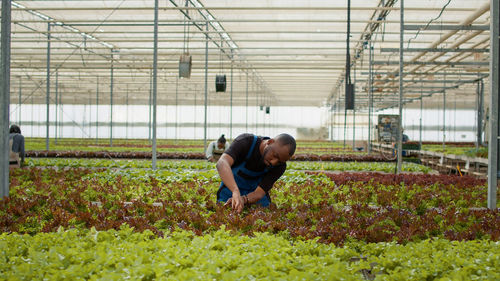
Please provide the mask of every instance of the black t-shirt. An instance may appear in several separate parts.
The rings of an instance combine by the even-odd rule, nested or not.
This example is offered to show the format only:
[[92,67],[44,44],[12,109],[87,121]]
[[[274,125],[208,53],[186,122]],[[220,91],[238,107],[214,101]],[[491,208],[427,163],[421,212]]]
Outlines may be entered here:
[[[251,147],[253,141],[254,135],[246,133],[240,135],[233,141],[228,149],[224,152],[232,157],[234,161],[233,167],[238,165],[244,161]],[[258,136],[253,152],[246,164],[245,167],[249,170],[257,172],[263,171],[266,167],[262,160],[262,156],[259,148],[263,139],[269,139],[266,137],[262,137]],[[272,188],[276,180],[283,174],[286,169],[286,163],[280,165],[271,167],[267,173],[263,177],[259,185],[262,188],[267,192]]]

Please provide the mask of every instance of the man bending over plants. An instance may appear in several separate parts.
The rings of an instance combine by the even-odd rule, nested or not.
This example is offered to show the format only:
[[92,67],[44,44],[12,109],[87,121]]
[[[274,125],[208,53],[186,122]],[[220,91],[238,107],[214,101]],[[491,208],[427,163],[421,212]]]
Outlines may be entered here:
[[222,155],[218,161],[216,166],[222,182],[217,193],[217,200],[231,206],[234,211],[241,212],[244,206],[255,203],[265,207],[269,206],[271,202],[269,192],[278,178],[283,174],[286,169],[286,163],[294,153],[296,148],[296,144],[295,140],[292,136],[283,133],[273,138],[256,136],[252,134],[242,134],[237,137],[226,151]]

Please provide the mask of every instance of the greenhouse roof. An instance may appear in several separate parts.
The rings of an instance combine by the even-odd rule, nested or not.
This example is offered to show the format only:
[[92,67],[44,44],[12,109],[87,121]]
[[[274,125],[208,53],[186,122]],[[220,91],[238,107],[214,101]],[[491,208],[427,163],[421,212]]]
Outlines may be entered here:
[[[158,59],[157,90],[159,104],[203,104],[206,63],[209,105],[229,105],[232,97],[233,105],[329,106],[338,109],[344,108],[344,88],[346,67],[347,1],[279,1],[168,0],[159,2],[158,19]],[[48,55],[50,54],[50,83],[52,104],[56,87],[64,103],[95,103],[98,91],[100,104],[110,103],[111,84],[114,104],[146,104],[150,101],[154,47],[154,1],[124,1],[12,1],[11,76],[11,102],[17,103],[17,93],[21,91],[24,103],[33,98],[34,102],[45,103]],[[410,103],[423,97],[438,104],[445,92],[468,107],[473,107],[478,79],[487,77],[489,70],[489,0],[465,1],[433,0],[405,0],[404,5],[404,101]],[[356,108],[367,109],[369,102],[369,72],[372,64],[374,108],[379,109],[398,106],[399,92],[400,0],[352,0],[350,32],[351,80],[355,85]],[[192,56],[191,78],[179,78],[179,58],[184,53]],[[226,92],[215,92],[215,78],[216,74],[225,74],[228,82]],[[374,48],[370,60],[370,43]]]

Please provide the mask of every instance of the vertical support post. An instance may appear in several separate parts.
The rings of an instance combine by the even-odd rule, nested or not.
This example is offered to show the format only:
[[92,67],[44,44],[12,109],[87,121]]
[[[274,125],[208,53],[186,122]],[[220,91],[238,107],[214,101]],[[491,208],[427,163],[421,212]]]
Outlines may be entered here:
[[354,107],[352,112],[353,124],[353,133],[352,146],[352,150],[354,151],[356,150],[355,141],[355,136],[356,124],[355,120],[356,120],[355,108]]
[[482,135],[483,133],[482,128],[483,118],[484,97],[484,86],[482,78],[479,82],[478,80],[477,89],[477,134],[476,149],[478,149],[482,144]]
[[50,88],[50,65],[51,43],[51,36],[50,32],[51,28],[51,23],[49,22],[47,26],[47,46],[46,67],[46,149],[48,152],[49,148],[49,118]]
[[152,93],[153,99],[153,129],[152,133],[153,137],[152,144],[152,169],[156,171],[156,165],[157,157],[156,153],[157,147],[156,139],[157,135],[157,71],[158,49],[158,10],[159,0],[155,0],[154,21],[154,41],[153,64],[153,89]]
[[208,93],[208,51],[209,33],[208,35],[209,25],[207,21],[206,24],[206,31],[205,52],[205,70],[204,101],[204,153],[206,152],[207,144],[207,113]]
[[126,135],[125,139],[128,140],[128,123],[129,117],[128,119],[129,111],[129,86],[127,82],[126,87]]
[[57,131],[58,133],[58,122],[57,124],[58,118],[58,72],[56,69],[56,75],[55,92],[55,127],[54,133],[55,132],[54,136],[55,138],[55,143],[57,146],[57,140],[58,136]]
[[31,132],[31,136],[34,136],[33,128],[34,124],[34,98],[32,94],[31,96],[31,115],[30,124]]
[[369,82],[369,93],[368,118],[368,138],[367,151],[369,155],[371,152],[371,138],[372,133],[371,131],[372,125],[372,121],[373,99],[373,45],[371,41],[370,40],[369,47]]
[[96,144],[98,144],[98,132],[99,118],[98,113],[99,115],[99,76],[97,76],[96,79],[96,120],[95,124],[96,128]]
[[151,113],[152,107],[152,88],[153,88],[152,84],[153,78],[152,80],[153,71],[151,71],[150,76],[150,80],[149,99],[149,105],[148,126],[148,140],[151,141],[152,137],[151,138],[152,129],[151,124],[152,126],[152,117]]
[[419,145],[422,150],[422,140],[423,116],[423,89],[421,89],[420,102],[420,111],[419,128]]
[[399,119],[398,123],[397,154],[397,174],[401,173],[402,167],[402,121],[403,115],[402,117],[403,101],[403,58],[404,22],[404,0],[400,0],[400,44],[399,49],[400,47],[399,54]]
[[230,135],[230,140],[232,140],[232,136],[233,120],[233,60],[231,56],[231,74],[230,88],[231,86],[230,93],[230,132],[229,137]]
[[248,131],[248,85],[249,81],[248,76],[248,70],[247,68],[246,77],[246,116],[245,127],[247,133]]
[[111,148],[113,144],[113,90],[114,76],[113,78],[114,72],[114,57],[113,50],[111,50],[111,60],[110,79],[110,137],[109,141]]
[[343,144],[343,148],[344,152],[346,148],[346,142],[347,126],[347,110],[348,109],[344,108],[344,129]]
[[0,119],[2,123],[2,126],[0,130],[0,147],[1,151],[0,168],[0,200],[4,200],[4,197],[9,197],[9,139],[9,115],[10,93],[10,70],[11,28],[11,0],[2,0],[1,5],[1,39],[0,78],[1,95],[0,110]]
[[498,124],[499,116],[499,88],[498,90],[500,77],[499,66],[500,59],[499,56],[499,50],[500,40],[499,35],[500,23],[499,19],[500,13],[500,0],[491,0],[490,3],[490,81],[490,120],[489,125],[490,131],[489,138],[488,161],[488,208],[492,209],[496,209],[498,179],[499,175],[499,165],[498,161],[500,158],[498,149],[500,133]]
[[443,136],[442,135],[443,140],[442,147],[443,153],[445,153],[446,141],[446,90],[443,90],[443,128],[442,126]]
[[175,139],[177,142],[178,138],[178,82],[179,78],[177,76],[176,78],[176,82],[175,99]]
[[18,106],[18,112],[19,116],[18,121],[19,126],[21,126],[21,118],[22,114],[21,114],[22,96],[22,78],[23,77],[19,76],[19,84],[18,95],[19,93],[18,101],[19,105]]
[[329,113],[330,117],[330,141],[333,141],[333,122],[334,106],[332,105],[330,105]]
[[62,131],[62,127],[64,123],[63,122],[63,110],[62,97],[62,93],[63,92],[59,93],[59,109],[60,107],[59,116],[59,137],[63,136]]
[[258,100],[257,93],[255,87],[255,82],[253,82],[252,85],[252,93],[255,97],[256,106],[255,121],[255,134],[257,134],[258,127],[257,122],[258,124]]
[[351,15],[351,0],[348,0],[347,15],[347,25],[346,48],[346,65],[344,91],[345,95],[344,124],[344,138],[343,149],[345,150],[346,143],[347,109],[347,98],[348,100],[347,94],[348,88],[351,82],[350,79],[350,69],[351,65],[350,52],[350,39],[351,33],[350,35]]
[[88,134],[88,138],[90,139],[92,138],[91,134],[92,126],[92,99],[90,91],[89,93],[88,103],[89,105],[89,113],[88,130],[89,130]]
[[194,130],[193,134],[193,138],[196,139],[196,135],[197,119],[196,115],[197,109],[196,111],[197,103],[197,87],[195,87],[194,92],[194,105],[193,109],[194,113],[193,126]]
[[457,103],[456,96],[454,96],[454,127],[453,125],[454,135],[453,133],[454,137],[453,140],[456,142],[457,141],[456,136],[456,126],[457,114],[456,116],[457,108]]

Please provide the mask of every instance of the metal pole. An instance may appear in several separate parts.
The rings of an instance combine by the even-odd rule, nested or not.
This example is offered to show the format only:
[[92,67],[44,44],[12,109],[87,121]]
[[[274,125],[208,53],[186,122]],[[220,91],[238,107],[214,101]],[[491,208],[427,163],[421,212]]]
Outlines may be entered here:
[[[356,131],[356,120],[355,107],[353,107],[353,132],[352,149],[354,151],[356,151],[355,139]],[[356,83],[356,66],[354,69],[354,80]],[[353,100],[355,104],[355,95],[353,95]]]
[[150,83],[149,100],[149,108],[148,131],[148,140],[151,141],[152,136],[151,138],[152,128],[151,126],[152,122],[152,117],[151,113],[152,107],[152,88],[153,88],[152,84],[153,78],[152,80],[153,71],[151,71],[150,79]]
[[208,93],[208,46],[209,38],[208,31],[209,25],[207,21],[206,26],[206,31],[205,52],[205,83],[204,88],[205,86],[204,93],[204,153],[206,152],[207,144],[207,113]]
[[64,135],[62,133],[63,119],[63,110],[62,97],[62,93],[63,92],[59,93],[59,126],[59,135],[60,137]]
[[92,122],[91,117],[92,119],[92,108],[91,95],[89,91],[88,105],[89,109],[88,120],[88,137],[90,140],[91,136],[91,130]]
[[153,122],[153,130],[152,135],[153,133],[152,148],[152,169],[156,171],[156,165],[157,157],[156,153],[157,149],[156,143],[157,131],[157,71],[158,49],[158,0],[155,0],[154,23],[154,42],[153,65]]
[[0,106],[0,116],[2,124],[2,128],[0,130],[1,157],[0,162],[0,168],[1,172],[0,177],[0,198],[2,201],[4,197],[9,197],[9,150],[10,152],[9,143],[9,115],[10,93],[10,73],[11,25],[11,0],[2,0],[1,23],[1,56],[0,83],[2,99]]
[[422,148],[422,132],[423,114],[423,93],[421,90],[420,100],[421,98],[420,107],[420,111],[419,128],[419,144],[421,150]]
[[482,144],[482,133],[483,135],[482,128],[483,117],[484,97],[484,86],[482,78],[478,83],[477,90],[478,97],[477,120],[477,137],[476,148],[479,148]]
[[398,124],[397,155],[397,174],[401,173],[402,167],[402,124],[403,92],[403,52],[404,18],[404,0],[401,0],[400,5],[400,41],[399,64],[399,119]]
[[333,105],[330,105],[330,141],[333,141]]
[[[344,105],[344,127],[343,144],[343,149],[345,152],[346,146],[346,141],[347,125],[347,110]],[[345,93],[345,88],[344,91]],[[347,87],[346,85],[345,87]]]
[[353,108],[353,133],[352,146],[352,150],[354,151],[356,150],[355,141],[355,131],[356,127],[355,118],[356,114],[355,116],[355,108]]
[[345,90],[344,88],[345,97],[346,103],[345,101],[344,132],[344,145],[343,149],[345,150],[346,143],[346,139],[347,107],[347,92],[350,82],[351,84],[350,77],[350,68],[351,64],[350,55],[350,26],[351,22],[350,18],[351,14],[351,0],[348,0],[347,15],[347,26],[346,47],[346,62],[345,83]]
[[111,60],[110,79],[110,137],[109,142],[111,147],[113,144],[113,88],[114,62],[113,50],[111,50]]
[[57,131],[58,133],[58,122],[57,124],[58,118],[58,81],[58,71],[56,71],[56,75],[55,92],[55,129],[55,143],[57,146],[57,140],[58,136]]
[[247,133],[248,131],[248,85],[249,81],[248,76],[248,71],[247,69],[246,76],[246,122],[245,127]]
[[346,140],[347,124],[347,109],[345,109],[344,116],[344,129],[343,144],[343,148],[345,151],[346,147]]
[[443,134],[443,141],[442,145],[443,153],[445,152],[446,143],[446,91],[443,91],[443,128],[442,126]]
[[368,116],[368,139],[367,150],[369,155],[371,152],[371,129],[372,125],[373,95],[373,63],[372,65],[373,59],[373,45],[371,41],[370,40],[369,49],[369,95]]
[[[341,120],[341,113],[339,109],[336,117],[337,121],[336,119],[337,135],[337,140],[340,141],[341,132],[341,128],[340,124]],[[337,101],[337,108],[338,110],[340,106],[340,96]]]
[[48,152],[49,148],[49,119],[50,87],[50,63],[51,41],[51,36],[50,31],[51,27],[51,23],[48,23],[47,32],[47,55],[46,60],[47,58],[46,67],[46,149]]
[[128,141],[128,123],[129,117],[128,119],[129,111],[129,86],[130,85],[126,84],[126,138]]
[[456,142],[457,141],[456,136],[456,126],[457,114],[456,116],[457,111],[457,107],[456,104],[457,106],[456,94],[454,97],[454,127],[453,125],[454,135],[453,133],[454,137],[453,140]]
[[193,134],[193,138],[196,139],[196,125],[197,119],[196,121],[197,116],[196,115],[197,109],[196,111],[197,103],[197,87],[195,87],[194,96],[194,108],[193,106],[194,113],[193,126],[194,130]]
[[498,161],[500,157],[498,150],[499,140],[500,135],[498,123],[499,115],[499,100],[498,96],[499,78],[499,59],[499,47],[500,43],[499,34],[500,25],[499,16],[499,8],[500,10],[499,0],[491,0],[490,3],[490,83],[490,120],[489,124],[490,130],[489,138],[488,161],[488,208],[492,209],[496,209],[497,202],[497,191],[499,172],[499,165]]
[[177,142],[178,136],[178,77],[176,77],[176,84],[175,101],[175,139]]
[[19,76],[19,88],[18,95],[19,93],[19,98],[18,103],[19,101],[18,112],[19,116],[18,121],[20,127],[21,119],[21,112],[22,96],[22,78],[23,77]]
[[98,144],[98,129],[99,119],[98,115],[99,111],[99,76],[97,76],[96,87],[96,144]]
[[252,94],[255,95],[256,108],[255,119],[255,134],[259,134],[257,133],[258,131],[258,97],[257,93],[255,89],[255,83],[256,82],[252,83]]
[[32,94],[31,96],[31,117],[30,121],[31,135],[32,136],[34,135],[33,131],[34,121],[34,99]]
[[233,118],[233,60],[231,60],[231,80],[230,84],[231,88],[230,95],[230,140],[232,140],[232,136]]

